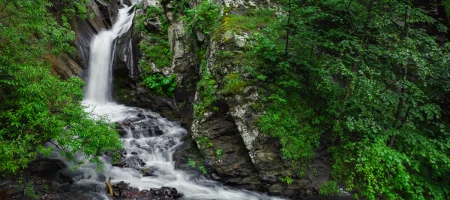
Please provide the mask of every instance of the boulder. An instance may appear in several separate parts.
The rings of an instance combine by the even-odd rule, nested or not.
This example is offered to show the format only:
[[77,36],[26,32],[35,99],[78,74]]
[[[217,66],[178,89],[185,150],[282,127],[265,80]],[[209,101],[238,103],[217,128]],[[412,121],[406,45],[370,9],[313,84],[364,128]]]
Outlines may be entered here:
[[157,18],[150,18],[152,19],[147,19],[144,23],[145,28],[150,32],[159,33],[161,30],[162,26],[161,21]]

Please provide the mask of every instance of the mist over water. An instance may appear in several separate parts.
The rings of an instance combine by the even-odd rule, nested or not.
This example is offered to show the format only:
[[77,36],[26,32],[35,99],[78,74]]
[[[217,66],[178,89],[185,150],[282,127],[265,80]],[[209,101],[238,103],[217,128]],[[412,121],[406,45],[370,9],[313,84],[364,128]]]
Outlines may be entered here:
[[[127,31],[131,27],[134,11],[129,16],[130,6],[119,10],[118,20],[113,26],[111,30],[101,32],[92,40],[88,76],[84,104],[90,106],[86,110],[98,116],[105,116],[112,122],[119,122],[126,134],[122,139],[125,159],[130,161],[132,167],[120,167],[112,166],[105,156],[106,167],[100,171],[96,171],[96,166],[88,163],[74,172],[69,172],[79,186],[90,193],[94,199],[111,199],[106,193],[105,184],[106,178],[111,177],[113,184],[122,181],[129,183],[131,187],[147,190],[164,186],[175,188],[184,195],[183,199],[214,199],[253,200],[278,199],[261,194],[242,190],[237,190],[222,186],[221,184],[201,177],[196,177],[180,170],[176,170],[173,159],[173,154],[176,148],[182,144],[181,139],[187,132],[181,127],[179,123],[170,121],[151,111],[117,104],[113,102],[111,97],[112,67],[112,58],[116,38]],[[153,176],[144,177],[138,169],[153,169]]]

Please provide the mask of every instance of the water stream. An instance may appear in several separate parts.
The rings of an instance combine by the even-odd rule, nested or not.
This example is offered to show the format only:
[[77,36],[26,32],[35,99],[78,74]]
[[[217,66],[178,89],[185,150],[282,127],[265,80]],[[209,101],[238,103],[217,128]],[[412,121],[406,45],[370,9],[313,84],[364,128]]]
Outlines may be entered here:
[[[105,184],[106,177],[112,177],[112,184],[122,181],[129,183],[131,187],[147,190],[151,188],[159,188],[163,186],[173,187],[184,194],[183,199],[227,199],[240,200],[277,199],[262,194],[225,187],[219,183],[175,169],[172,157],[175,150],[181,143],[181,138],[186,134],[186,130],[181,127],[179,123],[170,121],[151,111],[117,104],[111,100],[112,64],[112,56],[114,51],[115,39],[130,28],[134,14],[131,7],[126,7],[119,10],[118,20],[110,30],[101,32],[92,40],[89,69],[84,104],[91,106],[87,109],[98,115],[107,116],[110,121],[121,123],[122,129],[126,131],[122,139],[124,150],[124,156],[129,166],[121,167],[112,166],[105,157],[106,167],[100,171],[96,171],[96,166],[88,163],[70,174],[76,181],[76,185],[91,193],[94,199],[111,199],[106,193]],[[138,169],[153,169],[153,176],[144,176]]]

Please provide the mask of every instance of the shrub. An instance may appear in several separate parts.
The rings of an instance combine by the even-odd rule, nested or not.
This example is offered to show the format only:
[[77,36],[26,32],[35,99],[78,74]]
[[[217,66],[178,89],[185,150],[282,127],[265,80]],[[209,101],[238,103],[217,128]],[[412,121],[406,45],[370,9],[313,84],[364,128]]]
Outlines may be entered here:
[[165,76],[161,74],[153,74],[146,76],[143,81],[144,85],[148,87],[150,89],[157,94],[170,97],[173,97],[174,95],[175,90],[177,86],[176,76],[175,75]]
[[203,34],[208,35],[213,31],[219,26],[220,18],[220,6],[214,3],[210,0],[202,0],[200,4],[196,7],[191,9],[186,9],[186,14],[183,20],[187,21],[187,25],[190,31],[194,32],[197,31],[201,31]]
[[334,196],[339,195],[340,191],[340,190],[335,181],[331,181],[324,183],[320,186],[319,190],[319,194],[321,195],[328,196]]
[[247,83],[244,81],[242,79],[240,75],[236,73],[231,73],[226,76],[225,77],[224,81],[225,83],[224,87],[222,91],[223,92],[226,94],[239,94],[246,85],[247,87]]

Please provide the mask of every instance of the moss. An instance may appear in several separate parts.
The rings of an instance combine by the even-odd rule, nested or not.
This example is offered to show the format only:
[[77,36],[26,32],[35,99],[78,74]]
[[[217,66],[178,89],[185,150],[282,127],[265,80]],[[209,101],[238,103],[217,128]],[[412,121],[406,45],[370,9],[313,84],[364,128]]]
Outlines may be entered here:
[[264,105],[261,103],[254,103],[250,105],[251,108],[256,111],[259,112],[264,110]]
[[224,7],[223,12],[223,14],[224,16],[229,14],[230,12],[231,14],[232,7]]
[[[169,67],[171,63],[172,57],[169,47],[169,45],[168,41],[157,35],[153,35],[153,37],[151,36],[150,40],[144,40],[139,44],[141,51],[144,55],[143,60],[146,63],[154,63],[156,67],[160,68]],[[144,73],[149,71],[151,70],[146,68],[151,65],[149,65],[144,65],[143,68]]]
[[254,9],[243,15],[239,15],[229,14],[224,17],[217,33],[216,34],[216,39],[219,39],[226,31],[230,31],[234,33],[238,33],[245,32],[252,33],[257,30],[265,27],[271,22],[275,19],[275,14],[274,16],[275,11],[271,9]]
[[200,148],[204,149],[209,148],[211,148],[213,145],[211,141],[210,141],[208,137],[204,136],[205,137],[201,137],[197,139],[197,140],[199,147]]
[[[153,6],[149,6],[146,10],[144,15],[140,15],[136,17],[136,28],[137,32],[143,36],[139,44],[140,49],[143,55],[141,62],[141,66],[144,76],[152,73],[151,66],[152,68],[151,62],[158,68],[170,67],[172,56],[170,50],[170,46],[167,33],[168,31],[168,23],[165,17],[161,8]],[[156,31],[151,32],[146,29],[144,24],[147,19],[158,19],[161,23],[162,26],[160,31]]]
[[133,100],[133,98],[130,94],[129,90],[127,89],[119,89],[117,93],[117,97],[119,102],[126,104],[130,104]]
[[248,85],[249,84],[244,81],[243,81],[240,74],[235,73],[231,73],[227,75],[226,75],[224,80],[225,84],[223,89],[222,92],[226,94],[240,94],[242,91],[244,87]]
[[194,104],[194,114],[195,116],[199,116],[203,115],[206,111],[207,109],[211,109],[215,110],[216,108],[213,106],[216,101],[217,83],[215,79],[211,73],[206,69],[206,60],[202,60],[201,67],[201,72],[202,72],[200,81],[197,84],[197,91],[199,95],[199,101]]

